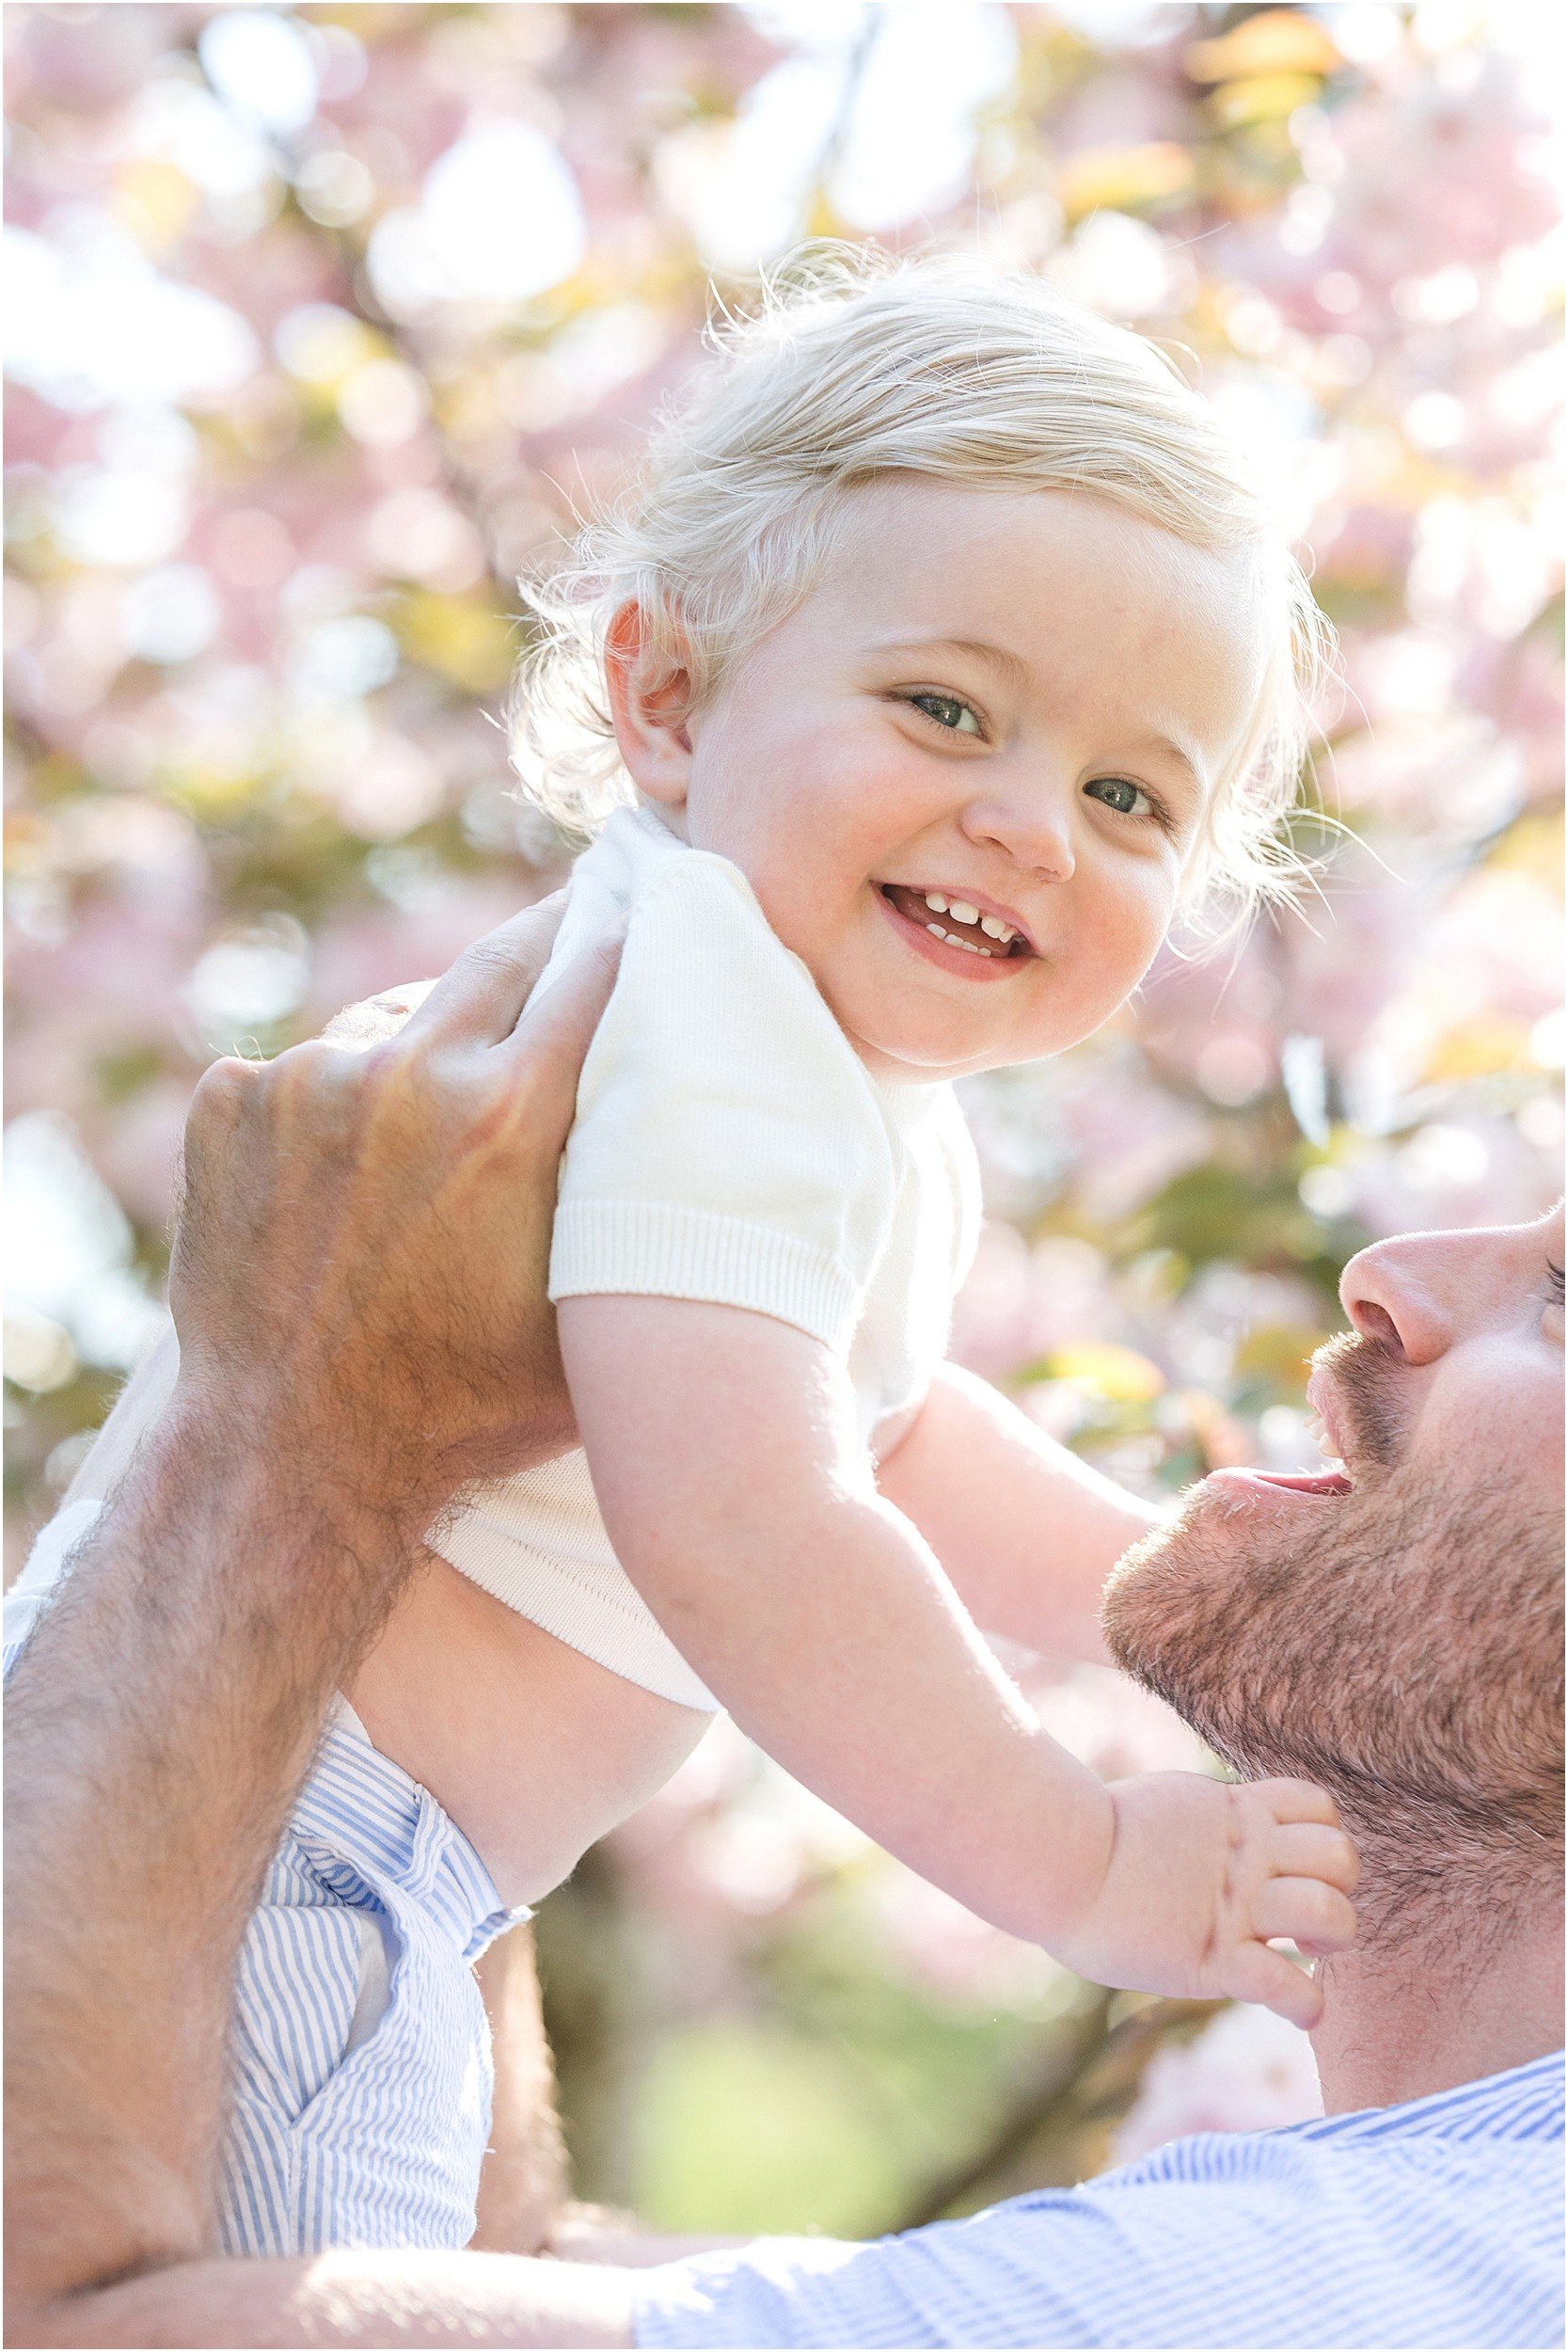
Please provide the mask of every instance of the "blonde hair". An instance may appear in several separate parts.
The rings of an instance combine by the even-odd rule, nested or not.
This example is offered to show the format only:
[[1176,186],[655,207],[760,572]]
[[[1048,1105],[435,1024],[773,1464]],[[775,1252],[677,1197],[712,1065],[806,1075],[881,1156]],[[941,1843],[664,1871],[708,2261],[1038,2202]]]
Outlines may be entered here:
[[741,654],[812,592],[855,486],[899,472],[994,488],[1069,489],[1107,499],[1205,550],[1250,552],[1273,624],[1263,675],[1243,738],[1215,788],[1183,883],[1186,906],[1218,894],[1243,918],[1261,900],[1281,897],[1301,867],[1278,823],[1292,800],[1333,637],[1278,524],[1222,421],[1154,343],[1076,305],[1043,280],[934,255],[895,262],[848,249],[811,247],[767,283],[753,313],[709,327],[717,361],[662,419],[631,486],[609,515],[583,528],[564,564],[523,586],[538,634],[520,665],[511,712],[514,758],[530,798],[566,830],[587,834],[635,794],[618,756],[604,689],[604,637],[613,612],[634,600],[643,614],[648,684],[686,672],[691,709],[701,709]]

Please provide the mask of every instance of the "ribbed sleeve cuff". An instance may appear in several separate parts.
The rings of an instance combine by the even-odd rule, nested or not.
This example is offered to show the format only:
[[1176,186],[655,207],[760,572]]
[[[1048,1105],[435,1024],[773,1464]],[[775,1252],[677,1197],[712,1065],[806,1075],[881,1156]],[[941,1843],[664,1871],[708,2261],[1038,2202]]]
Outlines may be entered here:
[[548,1285],[551,1300],[578,1295],[655,1295],[735,1306],[769,1316],[800,1328],[838,1353],[847,1351],[861,1306],[858,1286],[837,1262],[793,1236],[707,1212],[668,1203],[604,1200],[569,1202],[557,1211]]

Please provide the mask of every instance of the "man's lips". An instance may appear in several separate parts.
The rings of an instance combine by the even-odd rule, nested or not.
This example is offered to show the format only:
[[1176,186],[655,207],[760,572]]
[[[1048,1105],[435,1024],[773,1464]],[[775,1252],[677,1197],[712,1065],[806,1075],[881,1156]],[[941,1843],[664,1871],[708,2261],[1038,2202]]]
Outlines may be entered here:
[[1330,1362],[1317,1362],[1307,1387],[1307,1402],[1319,1425],[1319,1437],[1325,1458],[1323,1470],[1311,1473],[1280,1473],[1248,1468],[1226,1469],[1209,1473],[1212,1481],[1229,1481],[1246,1489],[1260,1487],[1316,1500],[1334,1499],[1352,1493],[1354,1482],[1351,1471],[1357,1462],[1370,1458],[1363,1451],[1353,1451],[1346,1437],[1349,1407],[1342,1394],[1337,1394]]
[[1347,1496],[1353,1489],[1351,1479],[1343,1472],[1327,1470],[1318,1474],[1289,1474],[1271,1472],[1249,1468],[1224,1468],[1210,1472],[1205,1484],[1234,1484],[1244,1489],[1261,1487],[1269,1490],[1293,1493],[1319,1500]]
[[1307,1386],[1306,1398],[1308,1407],[1318,1417],[1326,1440],[1323,1450],[1344,1464],[1352,1458],[1347,1441],[1342,1412],[1324,1367],[1320,1365],[1313,1370]]

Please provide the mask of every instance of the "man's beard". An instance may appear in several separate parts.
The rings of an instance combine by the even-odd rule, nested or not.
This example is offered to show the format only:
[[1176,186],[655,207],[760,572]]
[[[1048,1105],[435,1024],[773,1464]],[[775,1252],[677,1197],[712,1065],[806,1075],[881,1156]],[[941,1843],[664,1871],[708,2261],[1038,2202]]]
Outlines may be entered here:
[[1508,1925],[1560,1870],[1562,1847],[1562,1533],[1560,1517],[1497,1475],[1437,1492],[1402,1475],[1376,1352],[1354,1341],[1335,1350],[1335,1395],[1358,1440],[1355,1484],[1349,1495],[1269,1508],[1219,1487],[1196,1489],[1177,1524],[1147,1538],[1123,1560],[1107,1589],[1103,1619],[1110,1651],[1123,1668],[1171,1704],[1222,1758],[1245,1776],[1302,1775],[1331,1792],[1362,1854],[1364,1926],[1433,1935],[1458,1911],[1471,1938],[1482,1905]]

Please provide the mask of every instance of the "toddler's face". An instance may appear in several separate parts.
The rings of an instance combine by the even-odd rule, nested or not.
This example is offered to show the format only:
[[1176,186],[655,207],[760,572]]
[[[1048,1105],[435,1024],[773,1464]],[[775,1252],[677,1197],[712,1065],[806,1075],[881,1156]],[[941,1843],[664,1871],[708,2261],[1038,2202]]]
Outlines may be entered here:
[[675,789],[657,793],[693,845],[726,855],[747,875],[774,930],[805,962],[841,1025],[878,1075],[909,1080],[955,1075],[1049,1055],[1092,1033],[1138,984],[1165,932],[1213,781],[1247,724],[1264,656],[1257,600],[1244,563],[1208,554],[1101,500],[1060,493],[980,491],[906,476],[867,485],[830,572],[804,604],[764,638],[686,729],[690,757]]

